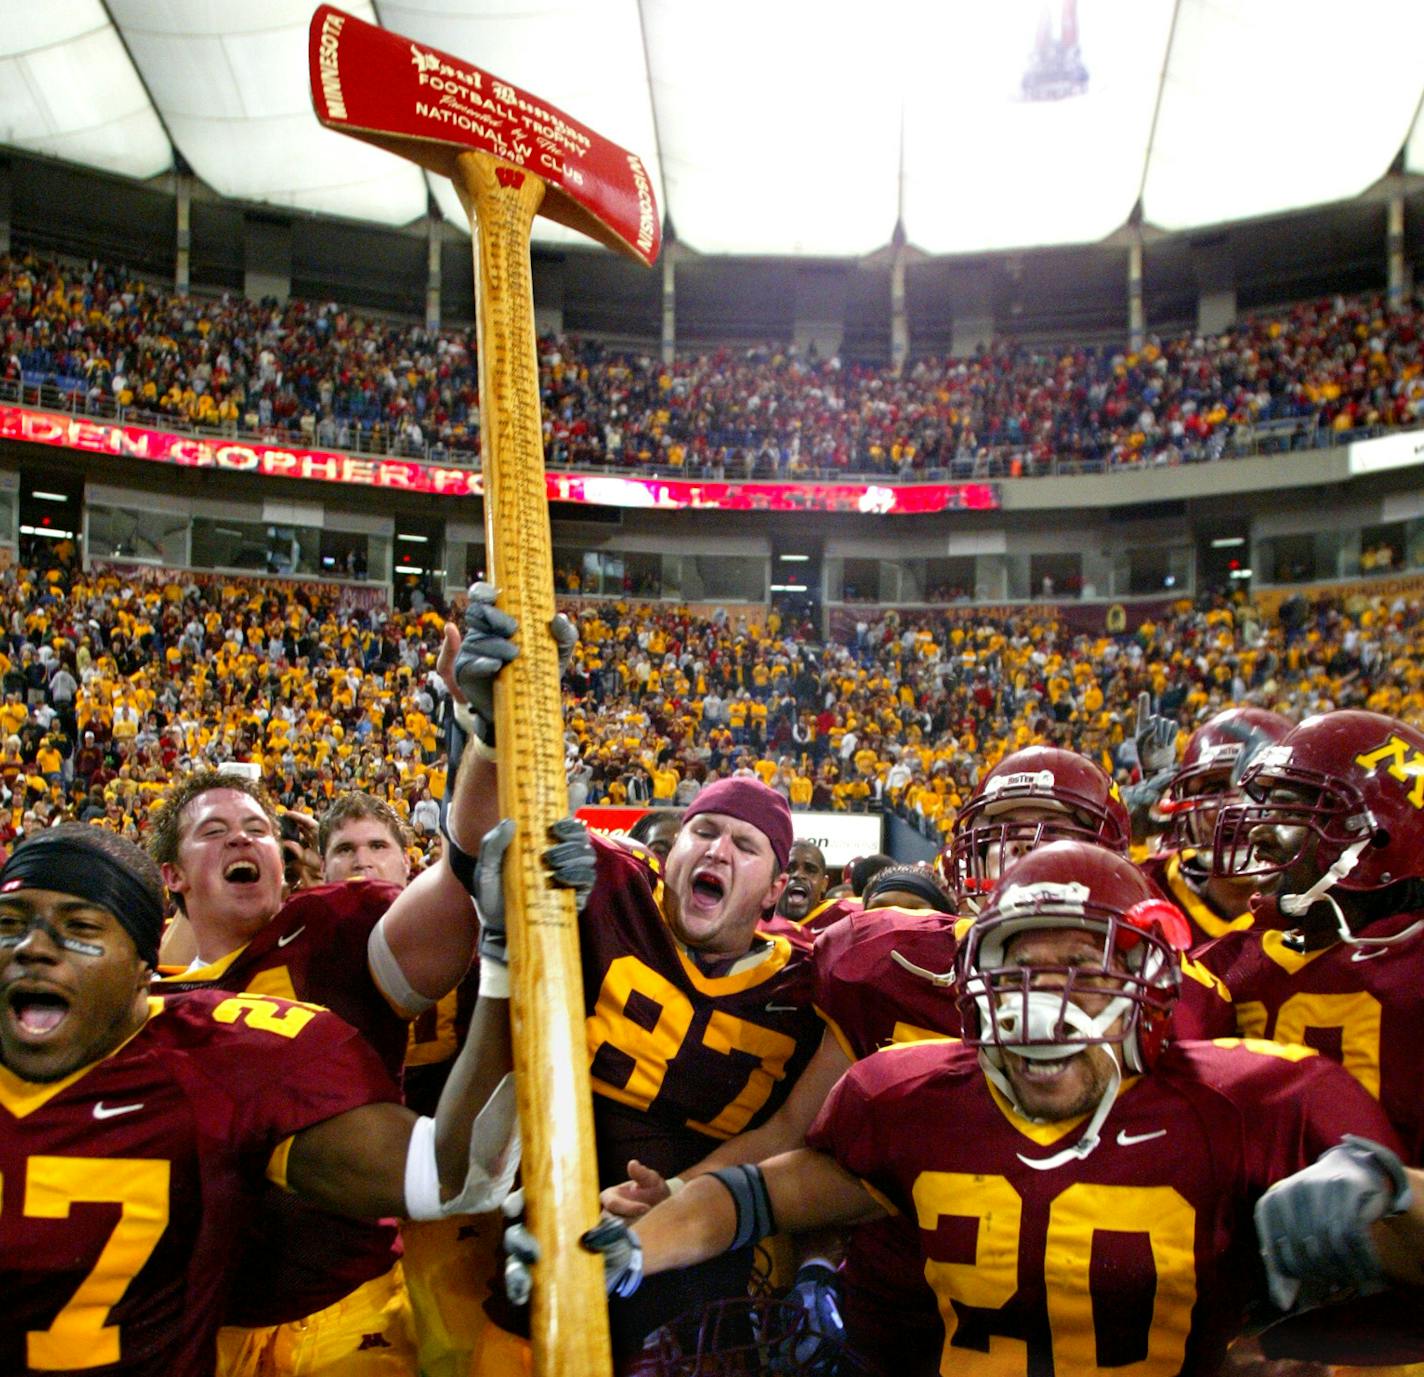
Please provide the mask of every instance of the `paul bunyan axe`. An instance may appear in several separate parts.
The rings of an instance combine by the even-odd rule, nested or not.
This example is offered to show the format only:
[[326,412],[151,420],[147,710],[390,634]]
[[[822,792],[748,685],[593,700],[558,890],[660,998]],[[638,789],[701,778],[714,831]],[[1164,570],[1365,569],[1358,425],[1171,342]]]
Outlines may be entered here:
[[597,1218],[597,1188],[575,908],[571,893],[550,887],[539,858],[550,824],[568,812],[557,651],[543,630],[555,614],[529,246],[532,219],[540,212],[650,266],[658,256],[662,232],[650,180],[640,160],[547,103],[475,65],[323,5],[310,21],[309,60],[313,104],[320,122],[451,178],[471,221],[474,243],[488,577],[500,591],[499,605],[519,619],[521,653],[496,680],[496,734],[500,746],[499,809],[519,824],[505,861],[506,910],[509,915],[513,1026],[529,1226],[542,1247],[530,1318],[536,1373],[593,1376],[610,1371],[601,1261],[580,1249],[577,1239]]

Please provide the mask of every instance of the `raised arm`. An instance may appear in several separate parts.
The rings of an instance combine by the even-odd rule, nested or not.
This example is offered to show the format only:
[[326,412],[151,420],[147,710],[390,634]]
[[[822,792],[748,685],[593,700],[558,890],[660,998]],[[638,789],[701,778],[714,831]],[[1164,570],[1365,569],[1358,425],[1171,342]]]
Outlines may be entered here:
[[[493,727],[493,682],[500,669],[520,652],[513,639],[519,629],[514,619],[494,606],[495,589],[485,583],[473,586],[462,624],[447,623],[437,669],[445,681],[456,711],[450,752],[452,779],[442,824],[445,837],[440,861],[411,884],[384,916],[372,948],[372,974],[388,999],[412,1018],[454,987],[468,968],[479,926],[470,898],[474,858],[484,836],[498,821],[496,756]],[[550,631],[560,646],[561,664],[571,652],[577,633],[567,618],[559,617]]]

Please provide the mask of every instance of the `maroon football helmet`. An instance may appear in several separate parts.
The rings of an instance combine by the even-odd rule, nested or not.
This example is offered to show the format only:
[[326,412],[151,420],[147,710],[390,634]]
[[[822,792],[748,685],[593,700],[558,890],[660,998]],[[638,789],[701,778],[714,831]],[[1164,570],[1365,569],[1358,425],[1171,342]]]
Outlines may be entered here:
[[1157,808],[1171,819],[1168,834],[1169,844],[1177,848],[1203,848],[1211,842],[1216,815],[1226,795],[1239,796],[1241,776],[1265,747],[1279,743],[1292,729],[1292,723],[1280,714],[1254,707],[1239,707],[1219,713],[1191,734],[1181,763]]
[[1100,766],[1086,757],[1057,747],[1035,746],[1012,753],[987,773],[957,818],[952,839],[935,862],[941,878],[962,905],[966,899],[986,894],[1015,858],[1048,841],[1070,839],[1093,842],[1125,856],[1130,841],[1130,820],[1115,783]]
[[[1406,879],[1424,878],[1424,733],[1396,719],[1366,711],[1342,710],[1307,718],[1278,744],[1261,751],[1240,780],[1245,799],[1221,807],[1214,840],[1215,862],[1222,872],[1249,878],[1284,872],[1302,856],[1312,836],[1318,840],[1314,858],[1326,883],[1315,894],[1316,899],[1332,887],[1349,892],[1375,891]],[[1252,832],[1266,828],[1298,833],[1298,841],[1289,855],[1252,845]]]
[[[1123,1071],[1150,1071],[1165,1046],[1180,985],[1179,952],[1190,944],[1190,930],[1180,911],[1158,895],[1144,875],[1124,857],[1095,844],[1064,839],[1039,847],[1013,864],[993,889],[987,908],[977,917],[957,952],[957,999],[967,1044],[985,1049],[995,1065],[1006,1048],[1026,1057],[1059,1057],[1092,1044],[1118,1044]],[[1007,960],[1009,940],[1028,931],[1080,929],[1103,936],[1103,955],[1100,965],[1026,968]],[[1074,993],[1113,994],[1106,1008],[1093,1018],[1073,1002]],[[1121,1029],[1108,1031],[1120,1017]]]

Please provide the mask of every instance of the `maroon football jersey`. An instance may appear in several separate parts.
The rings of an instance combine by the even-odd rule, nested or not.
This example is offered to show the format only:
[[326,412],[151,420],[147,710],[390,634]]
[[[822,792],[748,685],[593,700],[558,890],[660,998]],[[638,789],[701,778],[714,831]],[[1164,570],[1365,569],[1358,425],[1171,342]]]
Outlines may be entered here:
[[1249,910],[1236,915],[1222,916],[1211,906],[1204,894],[1198,894],[1183,871],[1183,853],[1176,849],[1152,852],[1138,866],[1160,892],[1174,904],[1186,917],[1192,933],[1191,949],[1232,932],[1249,930],[1255,923]]
[[[1424,943],[1424,931],[1393,946],[1353,946],[1338,942],[1314,952],[1299,953],[1285,945],[1283,932],[1271,929],[1229,935],[1206,947],[1184,965],[1183,994],[1174,1022],[1183,1037],[1214,1036],[1226,1031],[1311,1046],[1346,1068],[1381,1104],[1404,1142],[1410,1164],[1424,1164]],[[1368,937],[1390,936],[1405,930],[1422,916],[1416,911],[1386,918],[1361,930]]]
[[938,974],[953,970],[956,948],[956,918],[933,912],[882,908],[864,912],[858,909],[821,932],[814,947],[815,1001],[847,1055],[856,1061],[887,1044],[931,1036],[958,1036],[961,1028],[953,990],[910,970],[894,959],[894,952],[921,969]]
[[808,934],[814,937],[836,923],[862,910],[861,900],[850,895],[824,900],[807,914],[805,918],[794,924]]
[[1171,1045],[1153,1072],[1126,1082],[1103,1126],[1094,1152],[1048,1169],[1041,1164],[1080,1135],[1084,1119],[1042,1124],[1018,1116],[983,1074],[974,1048],[932,1041],[887,1049],[855,1065],[833,1091],[807,1138],[916,1223],[925,1276],[938,1297],[944,1330],[943,1372],[1015,1371],[1038,1377],[1128,1366],[1145,1376],[1213,1373],[1261,1283],[1251,1209],[1266,1186],[1306,1165],[1348,1131],[1397,1142],[1378,1105],[1335,1065],[1305,1048],[1231,1041]]
[[[820,933],[814,951],[816,1004],[847,1056],[857,1061],[890,1044],[961,1034],[961,1025],[953,991],[907,969],[893,958],[896,952],[923,970],[939,973],[953,969],[958,919],[938,913],[885,908],[854,912]],[[850,1235],[843,1272],[846,1342],[871,1370],[901,1377],[937,1370],[942,1337],[935,1296],[924,1280],[914,1225],[901,1215],[861,1225]]]
[[[366,949],[371,931],[401,890],[385,882],[368,880],[326,885],[297,892],[247,945],[212,965],[161,981],[163,992],[219,988],[299,999],[328,1007],[363,1034],[393,1079],[399,1082],[410,1028],[378,990],[369,972]],[[321,1211],[273,1187],[264,1194],[261,1208],[251,1219],[225,1322],[244,1327],[261,1327],[303,1318],[331,1305],[367,1281],[388,1271],[400,1255],[395,1223],[352,1220]]]
[[363,1038],[327,1011],[262,996],[205,992],[152,1000],[149,1020],[137,1034],[107,1058],[53,1084],[29,1084],[0,1067],[0,1293],[7,1322],[0,1330],[0,1373],[40,1370],[194,1377],[214,1371],[214,1341],[231,1272],[232,1241],[263,1183],[268,1160],[279,1144],[301,1129],[370,1102],[396,1100],[396,1088]]
[[676,940],[663,915],[661,878],[643,856],[593,834],[598,870],[596,885],[579,921],[587,1035],[601,1185],[625,1181],[628,1159],[635,1157],[667,1176],[692,1165],[722,1140],[761,1124],[778,1107],[819,1043],[823,1027],[812,1006],[810,952],[780,935],[765,936],[742,960],[704,968]]

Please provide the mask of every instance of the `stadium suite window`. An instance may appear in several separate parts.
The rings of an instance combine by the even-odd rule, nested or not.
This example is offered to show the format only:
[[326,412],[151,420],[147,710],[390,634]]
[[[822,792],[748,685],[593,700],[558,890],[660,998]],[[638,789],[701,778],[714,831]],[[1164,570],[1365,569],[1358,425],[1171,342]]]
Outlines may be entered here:
[[852,602],[898,601],[900,581],[898,569],[893,580],[886,578],[887,563],[876,559],[846,557],[826,560],[828,579],[828,595],[831,601]]
[[1412,560],[1408,527],[1412,524],[1401,521],[1364,526],[1361,530],[1358,570],[1363,575],[1382,575],[1400,572]]
[[322,574],[320,558],[322,531],[317,528],[199,517],[193,519],[191,561],[193,567],[247,570],[281,574]]
[[1337,578],[1341,576],[1341,552],[1346,532],[1322,531],[1265,537],[1257,542],[1253,565],[1256,579],[1268,583],[1294,583]]
[[767,597],[767,560],[763,557],[751,557],[704,555],[667,556],[679,561],[679,597],[686,601],[764,602]]
[[190,561],[187,546],[188,522],[187,516],[157,511],[143,511],[108,505],[90,504],[87,513],[87,558],[103,560],[126,560],[160,566],[184,566]]
[[1082,555],[1075,552],[1059,553],[1031,554],[1028,561],[1028,581],[1023,593],[1011,588],[1011,596],[1033,599],[1077,599],[1082,595],[1083,585]]
[[1192,552],[1188,546],[1131,547],[1113,562],[1113,595],[1118,596],[1190,592]]

